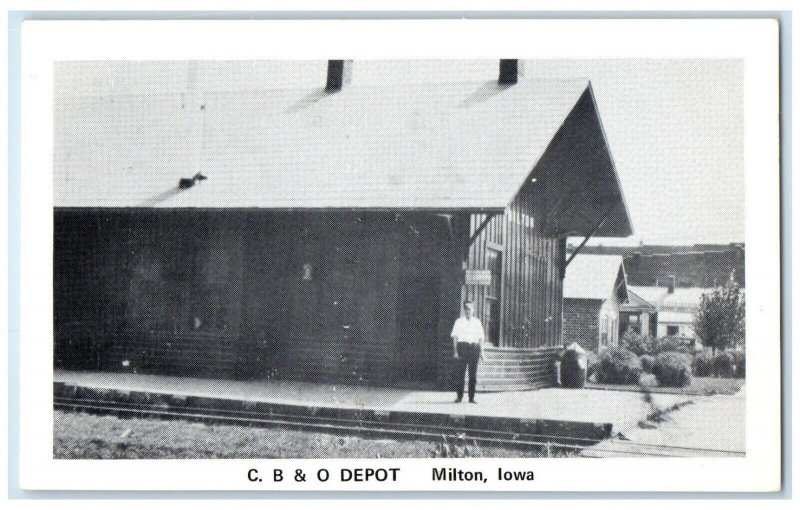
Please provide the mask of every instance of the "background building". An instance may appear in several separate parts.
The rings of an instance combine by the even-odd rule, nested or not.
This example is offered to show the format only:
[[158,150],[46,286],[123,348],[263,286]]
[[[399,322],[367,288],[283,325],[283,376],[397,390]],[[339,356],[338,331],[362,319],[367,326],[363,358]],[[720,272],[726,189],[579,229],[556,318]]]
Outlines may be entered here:
[[[685,287],[708,288],[720,285],[732,278],[743,288],[745,284],[745,243],[733,243],[729,244],[696,244],[688,246],[656,245],[624,246],[611,246],[599,245],[582,247],[581,254],[609,254],[624,256],[628,283],[634,286],[654,286],[666,287],[673,277],[676,288]],[[572,251],[568,246],[568,252]]]
[[620,309],[628,300],[628,294],[622,256],[612,255],[578,255],[568,265],[564,282],[564,340],[566,344],[577,342],[586,350],[598,352],[605,348],[617,345],[620,337]]
[[620,336],[624,335],[629,328],[636,334],[645,334],[655,338],[657,334],[658,316],[656,307],[635,292],[633,287],[628,286],[628,300],[620,305]]
[[703,295],[712,292],[714,288],[679,288],[671,284],[665,287],[643,287],[631,286],[631,291],[642,298],[655,308],[657,315],[657,326],[654,335],[658,337],[669,336],[678,336],[691,339],[697,338],[693,329],[694,316],[698,309]]

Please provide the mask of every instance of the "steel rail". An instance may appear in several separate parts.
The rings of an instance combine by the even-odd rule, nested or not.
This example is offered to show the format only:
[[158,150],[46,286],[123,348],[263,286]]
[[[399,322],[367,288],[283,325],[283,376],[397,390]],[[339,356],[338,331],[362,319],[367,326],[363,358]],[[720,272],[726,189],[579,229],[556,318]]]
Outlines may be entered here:
[[[483,430],[464,427],[402,422],[392,423],[363,419],[350,419],[299,414],[261,413],[251,411],[197,407],[187,408],[166,407],[158,404],[136,403],[123,403],[104,400],[56,397],[53,408],[71,411],[79,410],[101,414],[127,415],[196,420],[211,422],[283,427],[311,431],[352,434],[370,437],[400,437],[408,439],[435,440],[453,440],[486,445],[505,446],[520,449],[555,448],[569,450],[581,450],[588,447],[594,452],[631,454],[631,449],[617,449],[597,445],[605,440],[614,438],[597,438],[562,436],[506,431]],[[728,450],[671,445],[640,443],[633,441],[624,441],[626,446],[649,450],[646,456],[659,457],[675,457],[668,452],[676,450],[709,454],[732,455],[741,455],[745,452]]]
[[554,440],[558,436],[551,436],[499,431],[488,431],[458,427],[407,423],[391,423],[366,420],[351,420],[301,415],[290,415],[274,413],[261,415],[244,411],[236,411],[220,409],[169,408],[155,405],[119,403],[104,401],[92,401],[59,397],[54,400],[54,408],[68,411],[81,410],[103,414],[132,415],[152,417],[179,418],[207,421],[267,426],[280,426],[308,430],[385,437],[389,436],[415,439],[464,441],[469,444],[473,442],[520,448],[532,448],[551,447],[577,450],[596,443],[601,439],[582,439],[579,444]]

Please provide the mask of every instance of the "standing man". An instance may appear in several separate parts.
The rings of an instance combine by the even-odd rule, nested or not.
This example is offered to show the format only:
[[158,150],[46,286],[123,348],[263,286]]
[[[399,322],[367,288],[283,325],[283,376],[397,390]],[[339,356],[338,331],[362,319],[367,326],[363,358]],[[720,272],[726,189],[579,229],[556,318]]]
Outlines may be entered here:
[[475,403],[475,395],[478,361],[483,358],[482,349],[485,336],[482,324],[478,318],[473,316],[474,312],[474,303],[466,300],[463,305],[464,315],[456,320],[451,335],[453,339],[454,355],[458,362],[456,376],[456,389],[457,395],[456,404],[463,400],[465,372],[469,372],[469,403]]

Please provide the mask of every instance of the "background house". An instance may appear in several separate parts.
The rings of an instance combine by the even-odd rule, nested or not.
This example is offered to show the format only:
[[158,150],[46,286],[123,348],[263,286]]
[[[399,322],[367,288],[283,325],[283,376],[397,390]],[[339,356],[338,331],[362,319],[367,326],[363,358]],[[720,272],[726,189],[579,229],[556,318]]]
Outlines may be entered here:
[[608,347],[617,345],[620,337],[620,308],[628,299],[626,277],[622,257],[615,255],[577,255],[568,265],[564,282],[564,307],[563,322],[565,343],[578,342],[584,349],[596,352]]
[[712,292],[713,288],[686,287],[680,288],[671,283],[665,287],[648,287],[630,286],[631,291],[655,308],[657,315],[657,324],[654,335],[658,337],[669,336],[678,336],[690,339],[697,338],[693,329],[694,316],[698,309],[703,295]]
[[629,329],[637,334],[644,334],[654,337],[657,335],[658,316],[656,307],[635,292],[634,287],[629,285],[627,288],[628,292],[628,300],[620,305],[620,329],[619,333],[621,337]]

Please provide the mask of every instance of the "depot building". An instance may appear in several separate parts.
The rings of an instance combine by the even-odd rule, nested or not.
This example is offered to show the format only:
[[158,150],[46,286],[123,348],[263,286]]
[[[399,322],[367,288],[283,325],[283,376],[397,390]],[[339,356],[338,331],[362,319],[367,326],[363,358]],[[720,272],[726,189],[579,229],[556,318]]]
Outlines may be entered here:
[[[56,79],[54,202],[54,364],[60,368],[254,380],[272,378],[403,387],[449,388],[452,360],[451,329],[465,299],[474,300],[489,343],[479,379],[483,390],[539,388],[552,383],[552,365],[562,340],[562,304],[567,236],[627,237],[633,231],[590,82],[583,80],[547,81],[521,75],[521,61],[499,60],[495,80],[358,85],[358,63],[338,60],[321,65],[316,87],[271,88],[243,81],[223,86],[216,82],[215,63],[185,62],[153,75],[145,64],[127,64],[124,84]],[[80,65],[72,64],[56,72],[80,73]]]

